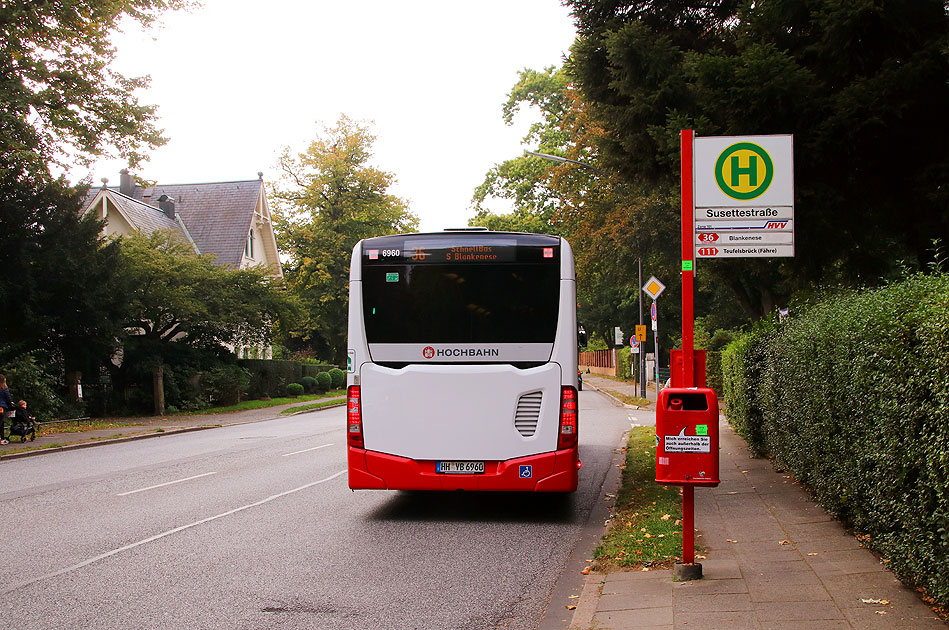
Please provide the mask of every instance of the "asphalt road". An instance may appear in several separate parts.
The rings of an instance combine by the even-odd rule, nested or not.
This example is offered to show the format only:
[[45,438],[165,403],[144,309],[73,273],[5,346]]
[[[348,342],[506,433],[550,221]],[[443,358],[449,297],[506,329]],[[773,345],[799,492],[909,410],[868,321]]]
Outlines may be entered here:
[[579,492],[569,498],[512,494],[351,492],[346,483],[343,408],[256,423],[48,455],[0,463],[0,628],[206,628],[461,629],[566,627],[558,598],[580,584],[576,544],[602,528],[602,485],[620,457],[615,451],[631,421],[628,412],[594,391],[581,391],[581,472]]

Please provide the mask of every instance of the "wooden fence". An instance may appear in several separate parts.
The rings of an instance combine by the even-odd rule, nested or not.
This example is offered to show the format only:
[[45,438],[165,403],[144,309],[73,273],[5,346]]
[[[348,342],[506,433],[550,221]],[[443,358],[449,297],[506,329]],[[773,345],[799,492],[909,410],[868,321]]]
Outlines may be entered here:
[[585,372],[588,370],[593,373],[612,376],[616,376],[615,355],[615,350],[606,349],[608,350],[585,351],[579,353],[578,362],[580,369]]

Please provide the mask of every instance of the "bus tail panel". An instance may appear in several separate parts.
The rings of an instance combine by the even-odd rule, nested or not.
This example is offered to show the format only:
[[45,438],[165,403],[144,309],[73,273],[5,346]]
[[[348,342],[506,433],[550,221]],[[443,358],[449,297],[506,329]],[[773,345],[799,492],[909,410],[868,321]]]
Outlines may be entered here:
[[352,489],[373,489],[451,491],[457,490],[490,491],[574,492],[577,488],[579,463],[577,449],[570,449],[504,461],[486,462],[484,474],[444,474],[436,472],[436,461],[420,461],[350,447],[349,460],[349,484]]
[[505,461],[557,450],[563,372],[558,364],[550,363],[536,368],[521,370],[509,365],[410,365],[398,370],[368,363],[361,366],[361,418],[365,449],[420,461],[431,460]]

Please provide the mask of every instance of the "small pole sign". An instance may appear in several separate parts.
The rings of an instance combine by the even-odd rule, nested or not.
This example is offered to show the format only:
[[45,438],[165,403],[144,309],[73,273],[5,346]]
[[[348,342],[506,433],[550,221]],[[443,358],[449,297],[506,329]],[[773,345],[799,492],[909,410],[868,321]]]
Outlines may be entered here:
[[654,301],[658,299],[659,295],[665,290],[666,286],[653,276],[652,275],[642,288]]
[[647,327],[644,325],[636,325],[636,330],[635,337],[638,342],[643,343],[646,341],[647,333]]

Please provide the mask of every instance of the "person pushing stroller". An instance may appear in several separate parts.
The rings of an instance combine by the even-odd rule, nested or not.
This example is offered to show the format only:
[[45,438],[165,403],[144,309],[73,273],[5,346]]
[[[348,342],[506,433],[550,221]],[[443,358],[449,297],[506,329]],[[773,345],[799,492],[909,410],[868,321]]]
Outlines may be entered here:
[[7,385],[5,375],[0,374],[0,444],[7,444],[8,442],[5,436],[5,423],[7,418],[12,418],[14,414],[14,407],[9,389]]
[[28,415],[26,401],[19,400],[14,410],[13,424],[10,428],[9,434],[11,439],[15,435],[21,435],[21,442],[25,442],[28,435],[31,442],[35,439],[36,428],[35,417]]

